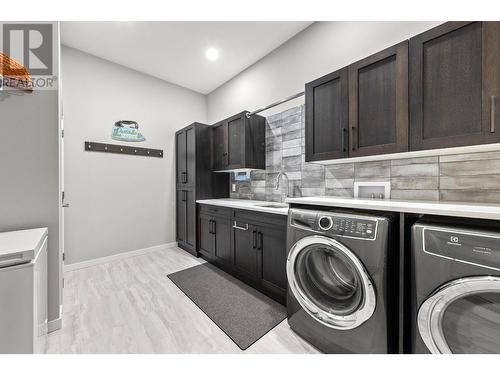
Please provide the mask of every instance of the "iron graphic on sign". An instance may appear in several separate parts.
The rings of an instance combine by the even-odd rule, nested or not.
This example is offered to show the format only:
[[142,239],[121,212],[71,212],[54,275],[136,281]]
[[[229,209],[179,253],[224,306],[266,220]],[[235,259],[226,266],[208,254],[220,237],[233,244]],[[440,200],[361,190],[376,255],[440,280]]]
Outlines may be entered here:
[[139,126],[137,122],[128,120],[118,120],[114,125],[112,131],[112,139],[123,141],[134,142],[138,142],[145,141],[145,137],[139,132]]

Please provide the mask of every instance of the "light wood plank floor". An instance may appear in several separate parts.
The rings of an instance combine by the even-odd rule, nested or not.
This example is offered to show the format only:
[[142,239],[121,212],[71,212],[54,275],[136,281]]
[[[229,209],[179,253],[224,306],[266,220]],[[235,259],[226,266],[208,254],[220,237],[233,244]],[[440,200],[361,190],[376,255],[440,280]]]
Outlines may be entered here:
[[177,248],[171,248],[66,273],[63,304],[63,328],[48,335],[47,353],[255,353],[318,353],[315,349],[292,332],[285,320],[245,351],[241,351],[222,330],[215,325],[205,314],[168,279],[166,275],[204,262]]

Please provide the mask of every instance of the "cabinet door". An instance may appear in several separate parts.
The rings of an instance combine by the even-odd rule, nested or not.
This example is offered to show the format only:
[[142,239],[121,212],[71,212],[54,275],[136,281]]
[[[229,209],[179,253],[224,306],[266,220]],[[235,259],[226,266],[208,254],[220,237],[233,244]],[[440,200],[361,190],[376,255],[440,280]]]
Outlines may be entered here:
[[220,123],[213,126],[213,170],[221,170],[225,168],[227,164],[227,160],[226,158],[227,154],[226,149],[225,135],[226,129],[225,123]]
[[186,135],[185,131],[181,131],[176,134],[176,181],[177,185],[182,185],[186,179],[187,168],[186,153]]
[[186,129],[186,171],[185,184],[188,186],[193,187],[195,186],[196,170],[196,128],[197,127],[193,126]]
[[354,157],[408,151],[408,41],[401,43],[355,63],[349,66],[349,93],[350,155]]
[[257,239],[257,229],[256,227],[245,222],[236,220],[237,221],[233,221],[233,247],[234,255],[233,264],[237,271],[246,276],[254,279],[258,279],[258,273],[259,269],[258,264]]
[[195,190],[185,190],[184,194],[186,214],[186,227],[185,244],[190,247],[194,250],[196,249],[196,213]]
[[305,89],[306,119],[305,118],[306,156],[306,161],[311,161],[343,158],[348,156],[348,70],[345,68],[306,84]]
[[184,244],[186,240],[186,211],[185,190],[177,190],[176,193],[176,233],[177,241]]
[[244,140],[245,142],[245,121],[244,114],[240,114],[227,120],[227,152],[228,168],[238,168],[244,165],[245,161],[244,159],[245,147]]
[[229,218],[224,218],[215,216],[213,220],[213,231],[215,235],[214,255],[215,259],[223,263],[231,264],[231,227]]
[[261,258],[260,267],[260,274],[261,280],[264,285],[273,289],[278,288],[278,291],[283,292],[286,290],[286,227],[268,226],[270,227],[259,227],[257,249],[259,250]]
[[211,216],[204,214],[199,214],[199,246],[198,250],[205,255],[213,256],[214,241],[213,228],[213,221]]
[[500,30],[498,22],[448,22],[410,39],[410,146],[412,150],[419,150],[452,147],[494,142],[500,140],[499,135],[495,128],[498,117],[498,98],[500,87]]

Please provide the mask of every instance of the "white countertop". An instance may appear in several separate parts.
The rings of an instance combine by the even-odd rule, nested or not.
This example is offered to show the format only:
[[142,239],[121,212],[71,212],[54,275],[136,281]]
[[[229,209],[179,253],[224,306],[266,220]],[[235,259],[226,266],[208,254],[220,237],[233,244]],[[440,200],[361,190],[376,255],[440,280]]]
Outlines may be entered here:
[[315,205],[335,207],[363,209],[385,211],[412,213],[429,214],[459,217],[479,218],[484,219],[500,220],[500,204],[465,203],[459,202],[427,201],[421,201],[415,200],[409,201],[405,200],[348,198],[330,197],[301,197],[299,198],[287,198],[286,202],[290,204],[298,204]]
[[33,259],[36,251],[42,243],[48,232],[47,228],[38,228],[34,229],[22,230],[16,231],[4,232],[0,233],[0,257],[16,254],[24,254],[26,258]]
[[264,207],[260,205],[268,205],[281,204],[277,202],[271,202],[255,200],[233,199],[228,198],[226,199],[215,199],[197,200],[196,203],[227,207],[230,208],[242,209],[255,211],[267,213],[284,215],[288,215],[288,207],[277,208],[273,207]]

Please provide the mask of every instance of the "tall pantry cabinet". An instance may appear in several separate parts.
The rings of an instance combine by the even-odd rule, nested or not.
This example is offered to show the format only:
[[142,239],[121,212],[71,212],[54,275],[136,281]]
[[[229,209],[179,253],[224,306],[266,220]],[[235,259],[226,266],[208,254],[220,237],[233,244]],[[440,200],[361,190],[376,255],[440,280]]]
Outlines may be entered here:
[[199,123],[193,123],[175,133],[176,161],[176,214],[177,218],[176,235],[178,246],[197,256],[197,223],[196,200],[201,199],[229,197],[229,173],[212,173],[211,139],[212,135],[210,126]]

